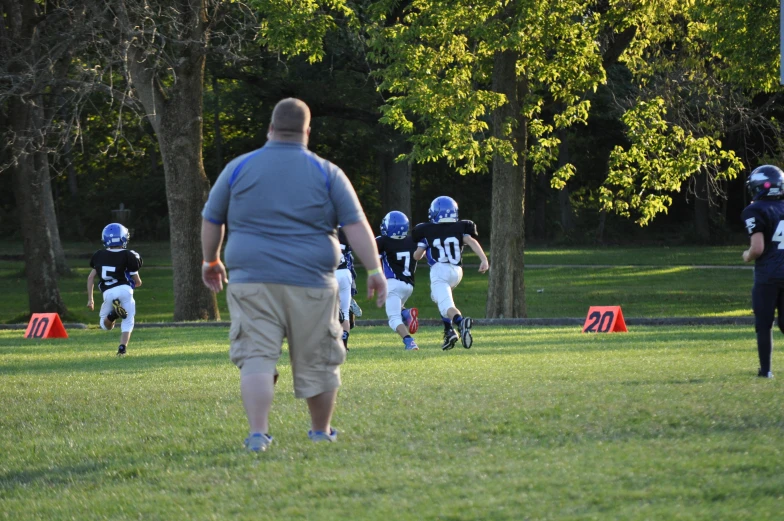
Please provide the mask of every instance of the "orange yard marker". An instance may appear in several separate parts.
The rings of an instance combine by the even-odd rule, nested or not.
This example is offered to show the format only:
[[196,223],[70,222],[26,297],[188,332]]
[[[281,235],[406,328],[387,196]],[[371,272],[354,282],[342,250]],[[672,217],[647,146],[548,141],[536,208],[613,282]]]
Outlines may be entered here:
[[582,332],[600,333],[615,332],[628,332],[620,306],[591,306],[588,311]]
[[24,338],[68,338],[68,335],[58,314],[56,313],[34,313],[31,318],[25,333]]

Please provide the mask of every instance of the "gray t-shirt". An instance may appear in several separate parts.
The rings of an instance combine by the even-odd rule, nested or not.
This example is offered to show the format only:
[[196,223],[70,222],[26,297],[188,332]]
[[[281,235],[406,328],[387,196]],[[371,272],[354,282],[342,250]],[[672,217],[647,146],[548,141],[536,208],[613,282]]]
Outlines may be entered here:
[[309,287],[328,287],[334,284],[334,271],[339,264],[340,252],[336,229],[338,223],[345,225],[365,220],[365,216],[352,185],[342,170],[308,150],[304,145],[270,140],[261,148],[232,160],[223,170],[211,190],[202,214],[203,218],[216,224],[225,224],[228,232],[225,253],[225,263],[229,271],[230,283],[264,282]]

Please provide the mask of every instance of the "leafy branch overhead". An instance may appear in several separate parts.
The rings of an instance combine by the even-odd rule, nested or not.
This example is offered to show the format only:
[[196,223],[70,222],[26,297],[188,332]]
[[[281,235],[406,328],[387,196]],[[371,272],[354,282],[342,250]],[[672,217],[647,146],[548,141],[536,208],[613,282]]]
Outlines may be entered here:
[[743,164],[734,152],[721,149],[722,142],[710,136],[696,136],[680,127],[667,122],[664,101],[659,98],[651,101],[641,101],[623,115],[623,122],[628,126],[631,145],[627,148],[616,146],[611,153],[609,174],[604,186],[600,188],[600,201],[603,208],[627,217],[637,214],[636,223],[646,225],[659,213],[666,212],[673,201],[671,193],[680,191],[684,181],[706,169],[716,172],[716,179],[734,179],[743,168]]

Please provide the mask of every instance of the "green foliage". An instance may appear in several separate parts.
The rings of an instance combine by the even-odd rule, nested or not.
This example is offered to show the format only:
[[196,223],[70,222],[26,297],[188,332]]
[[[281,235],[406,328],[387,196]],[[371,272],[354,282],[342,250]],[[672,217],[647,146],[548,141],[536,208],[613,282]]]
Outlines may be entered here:
[[340,431],[337,444],[312,444],[306,437],[309,421],[305,403],[293,397],[290,365],[284,349],[270,429],[275,440],[269,452],[251,456],[240,447],[248,429],[240,398],[238,370],[228,361],[227,328],[143,329],[135,330],[127,357],[118,360],[113,335],[100,331],[73,331],[67,340],[33,341],[21,339],[19,331],[0,331],[0,493],[5,517],[19,521],[87,519],[396,520],[644,519],[741,520],[774,519],[779,515],[784,478],[781,467],[784,427],[779,413],[784,406],[781,381],[757,379],[752,327],[632,328],[628,334],[582,335],[578,328],[476,327],[474,348],[443,352],[438,348],[440,328],[422,328],[420,352],[408,353],[386,327],[355,329],[333,425]]
[[600,190],[600,200],[605,209],[629,217],[634,212],[640,216],[635,221],[641,225],[646,225],[660,212],[666,212],[672,201],[670,193],[680,191],[682,184],[690,177],[705,169],[714,169],[718,171],[717,179],[733,179],[744,166],[734,152],[721,149],[721,141],[708,136],[696,136],[680,127],[669,123],[665,120],[666,108],[663,100],[659,98],[649,101],[639,101],[635,107],[625,113],[622,119],[629,129],[631,145],[627,150],[619,146],[612,151],[610,158],[610,171],[606,183]]
[[693,24],[694,33],[710,44],[713,58],[723,65],[717,72],[726,81],[740,88],[747,89],[750,93],[767,92],[781,92],[782,88],[779,84],[779,71],[780,51],[779,47],[780,15],[780,0],[700,0],[695,3],[694,11],[696,20]]
[[320,61],[325,56],[323,41],[328,32],[337,29],[339,19],[349,24],[356,24],[354,12],[344,0],[251,0],[250,5],[259,11],[262,16],[260,28],[260,42],[272,50],[293,56],[304,54],[310,63]]
[[[515,162],[527,160],[516,155],[510,132],[520,120],[507,121],[494,138],[489,135],[491,115],[495,109],[509,101],[503,95],[492,90],[493,63],[497,52],[512,51],[518,55],[517,73],[520,84],[526,85],[519,118],[530,118],[531,158],[536,168],[544,168],[553,161],[558,140],[552,136],[554,130],[585,121],[590,104],[583,96],[605,80],[596,39],[597,19],[586,12],[586,3],[578,1],[516,1],[505,4],[487,1],[443,2],[420,0],[411,3],[402,18],[388,23],[384,17],[370,31],[370,57],[382,66],[378,73],[382,80],[379,88],[388,93],[382,121],[411,136],[413,160],[421,162],[444,160],[462,173],[486,170],[494,154]],[[553,101],[561,107],[548,122],[543,119],[543,106]]]

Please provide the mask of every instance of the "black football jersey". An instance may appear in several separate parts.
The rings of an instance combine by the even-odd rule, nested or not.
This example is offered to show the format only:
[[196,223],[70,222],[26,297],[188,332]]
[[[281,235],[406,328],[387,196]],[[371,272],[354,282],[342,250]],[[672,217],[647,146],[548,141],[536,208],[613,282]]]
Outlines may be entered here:
[[414,285],[415,273],[418,262],[412,257],[418,246],[410,235],[402,239],[393,239],[386,236],[379,236],[375,239],[381,260],[382,268],[387,279],[396,279],[409,284]]
[[755,262],[754,279],[758,282],[779,281],[784,280],[784,200],[773,200],[761,199],[753,202],[744,209],[741,216],[749,237],[755,233],[763,233],[765,246],[762,255]]
[[433,265],[438,262],[462,266],[462,253],[464,245],[464,236],[468,235],[476,239],[478,234],[475,222],[468,220],[460,220],[452,223],[420,223],[414,228],[412,236],[419,246],[425,248],[429,265]]
[[133,250],[112,250],[107,249],[96,251],[92,257],[89,265],[96,270],[99,281],[99,289],[103,292],[114,287],[122,285],[127,285],[134,286],[131,274],[139,271],[143,263],[141,256]]
[[338,265],[337,269],[353,269],[353,259],[351,246],[349,244],[344,232],[343,232],[342,228],[338,228],[338,238],[341,252],[339,265]]

